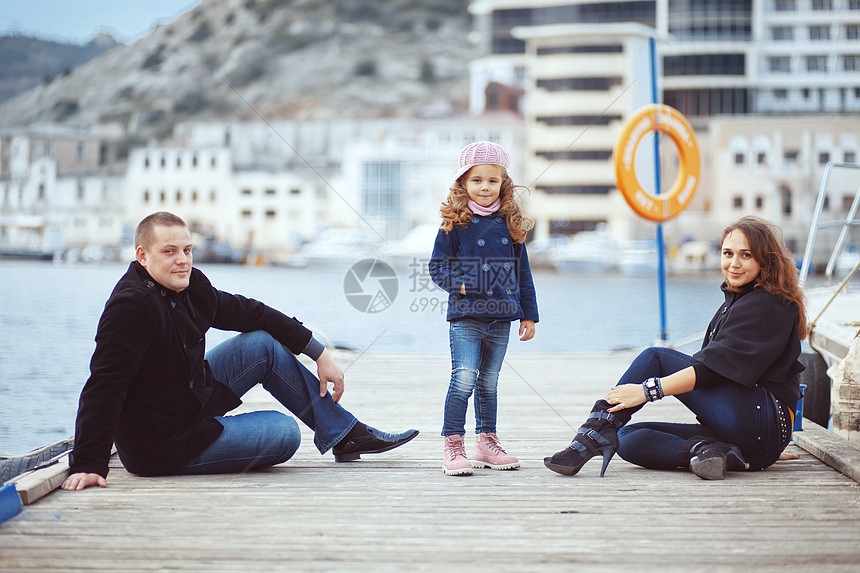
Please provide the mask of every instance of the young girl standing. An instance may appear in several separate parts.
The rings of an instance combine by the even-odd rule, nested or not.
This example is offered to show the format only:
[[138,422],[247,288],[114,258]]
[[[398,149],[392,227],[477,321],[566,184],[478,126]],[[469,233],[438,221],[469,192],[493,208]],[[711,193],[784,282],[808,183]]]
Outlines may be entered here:
[[[501,470],[518,468],[520,464],[516,457],[507,454],[500,444],[496,433],[498,377],[507,347],[511,321],[520,320],[519,334],[522,341],[533,339],[538,313],[535,292],[524,241],[533,221],[524,215],[515,197],[513,182],[507,172],[510,155],[500,146],[487,140],[468,144],[460,153],[458,169],[448,196],[441,208],[443,223],[438,233],[428,267],[433,281],[449,293],[447,319],[450,323],[450,344],[452,359],[452,372],[445,403],[443,428],[444,454],[443,471],[448,475],[470,475],[474,466]],[[473,391],[477,439],[472,463],[467,457],[464,443],[467,402]]]

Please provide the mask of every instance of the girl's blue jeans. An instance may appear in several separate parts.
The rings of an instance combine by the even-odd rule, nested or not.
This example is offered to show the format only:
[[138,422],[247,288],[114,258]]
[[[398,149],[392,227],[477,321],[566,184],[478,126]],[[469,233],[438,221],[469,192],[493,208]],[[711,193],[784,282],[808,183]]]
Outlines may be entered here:
[[[620,444],[618,454],[629,462],[651,469],[667,469],[685,466],[689,458],[684,450],[689,448],[689,440],[697,436],[713,439],[738,446],[752,469],[764,469],[775,462],[786,445],[785,431],[781,429],[774,399],[764,387],[756,385],[752,389],[731,382],[674,396],[694,413],[699,423],[691,424],[648,422],[629,424],[621,428],[618,433]],[[639,354],[619,380],[619,384],[641,384],[646,378],[666,376],[692,365],[695,360],[690,356],[669,348],[648,348]],[[788,439],[792,424],[788,424]]]
[[[322,454],[340,441],[356,423],[356,418],[332,400],[329,392],[323,399],[319,395],[319,381],[291,352],[265,332],[259,331],[238,335],[220,344],[205,354],[215,380],[225,383],[239,398],[259,382],[279,402],[315,432],[314,443]],[[239,472],[254,468],[274,465],[289,460],[298,448],[301,440],[298,424],[291,416],[275,411],[258,411],[215,417],[225,427],[218,439],[175,474],[201,474]]]
[[466,317],[451,321],[449,331],[452,365],[452,371],[445,403],[442,436],[465,435],[465,421],[469,397],[474,393],[474,407],[476,419],[476,433],[495,433],[497,417],[497,388],[499,374],[507,348],[510,330],[510,321]]

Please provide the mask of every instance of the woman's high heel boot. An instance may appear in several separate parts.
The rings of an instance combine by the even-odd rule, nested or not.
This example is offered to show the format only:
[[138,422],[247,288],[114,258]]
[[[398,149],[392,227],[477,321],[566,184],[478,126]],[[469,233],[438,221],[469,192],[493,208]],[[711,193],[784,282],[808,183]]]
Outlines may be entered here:
[[603,462],[599,476],[603,477],[610,460],[618,449],[619,443],[617,432],[630,418],[632,412],[621,411],[613,413],[606,412],[612,406],[604,400],[598,400],[595,404],[585,423],[579,429],[570,446],[564,450],[544,459],[545,466],[552,471],[565,475],[575,475],[589,459],[599,454],[603,455]]
[[711,480],[721,480],[725,478],[727,469],[749,469],[749,466],[738,447],[734,445],[704,438],[699,438],[689,449],[689,469],[702,479]]

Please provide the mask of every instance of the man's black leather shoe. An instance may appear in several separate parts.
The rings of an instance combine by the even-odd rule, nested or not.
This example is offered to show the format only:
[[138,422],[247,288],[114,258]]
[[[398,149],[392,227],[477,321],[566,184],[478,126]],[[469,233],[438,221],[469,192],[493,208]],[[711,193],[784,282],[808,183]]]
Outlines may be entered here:
[[386,433],[362,424],[364,429],[353,430],[339,443],[333,447],[333,454],[336,462],[346,462],[360,459],[360,454],[371,454],[384,452],[400,446],[408,442],[418,435],[419,431],[415,428],[399,433]]

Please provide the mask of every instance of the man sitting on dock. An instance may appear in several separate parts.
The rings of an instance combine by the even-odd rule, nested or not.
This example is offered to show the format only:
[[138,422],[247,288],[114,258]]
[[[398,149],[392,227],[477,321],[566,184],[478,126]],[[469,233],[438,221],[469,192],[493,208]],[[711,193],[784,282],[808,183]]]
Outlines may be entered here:
[[[137,227],[135,238],[136,258],[110,295],[99,322],[89,378],[82,391],[77,415],[75,443],[70,459],[70,474],[61,487],[73,491],[96,485],[104,487],[113,443],[126,469],[141,476],[237,472],[281,463],[292,457],[300,443],[299,427],[292,417],[273,410],[224,415],[241,403],[240,397],[259,383],[315,433],[314,443],[322,454],[332,449],[336,461],[352,461],[364,454],[384,452],[406,443],[419,433],[416,429],[390,435],[363,424],[337,403],[344,392],[344,374],[325,347],[299,321],[255,300],[217,290],[200,270],[192,267],[192,239],[184,221],[172,213],[160,212],[147,216]],[[242,332],[205,353],[205,335],[209,327]],[[301,352],[317,362],[317,378],[295,356]]]

